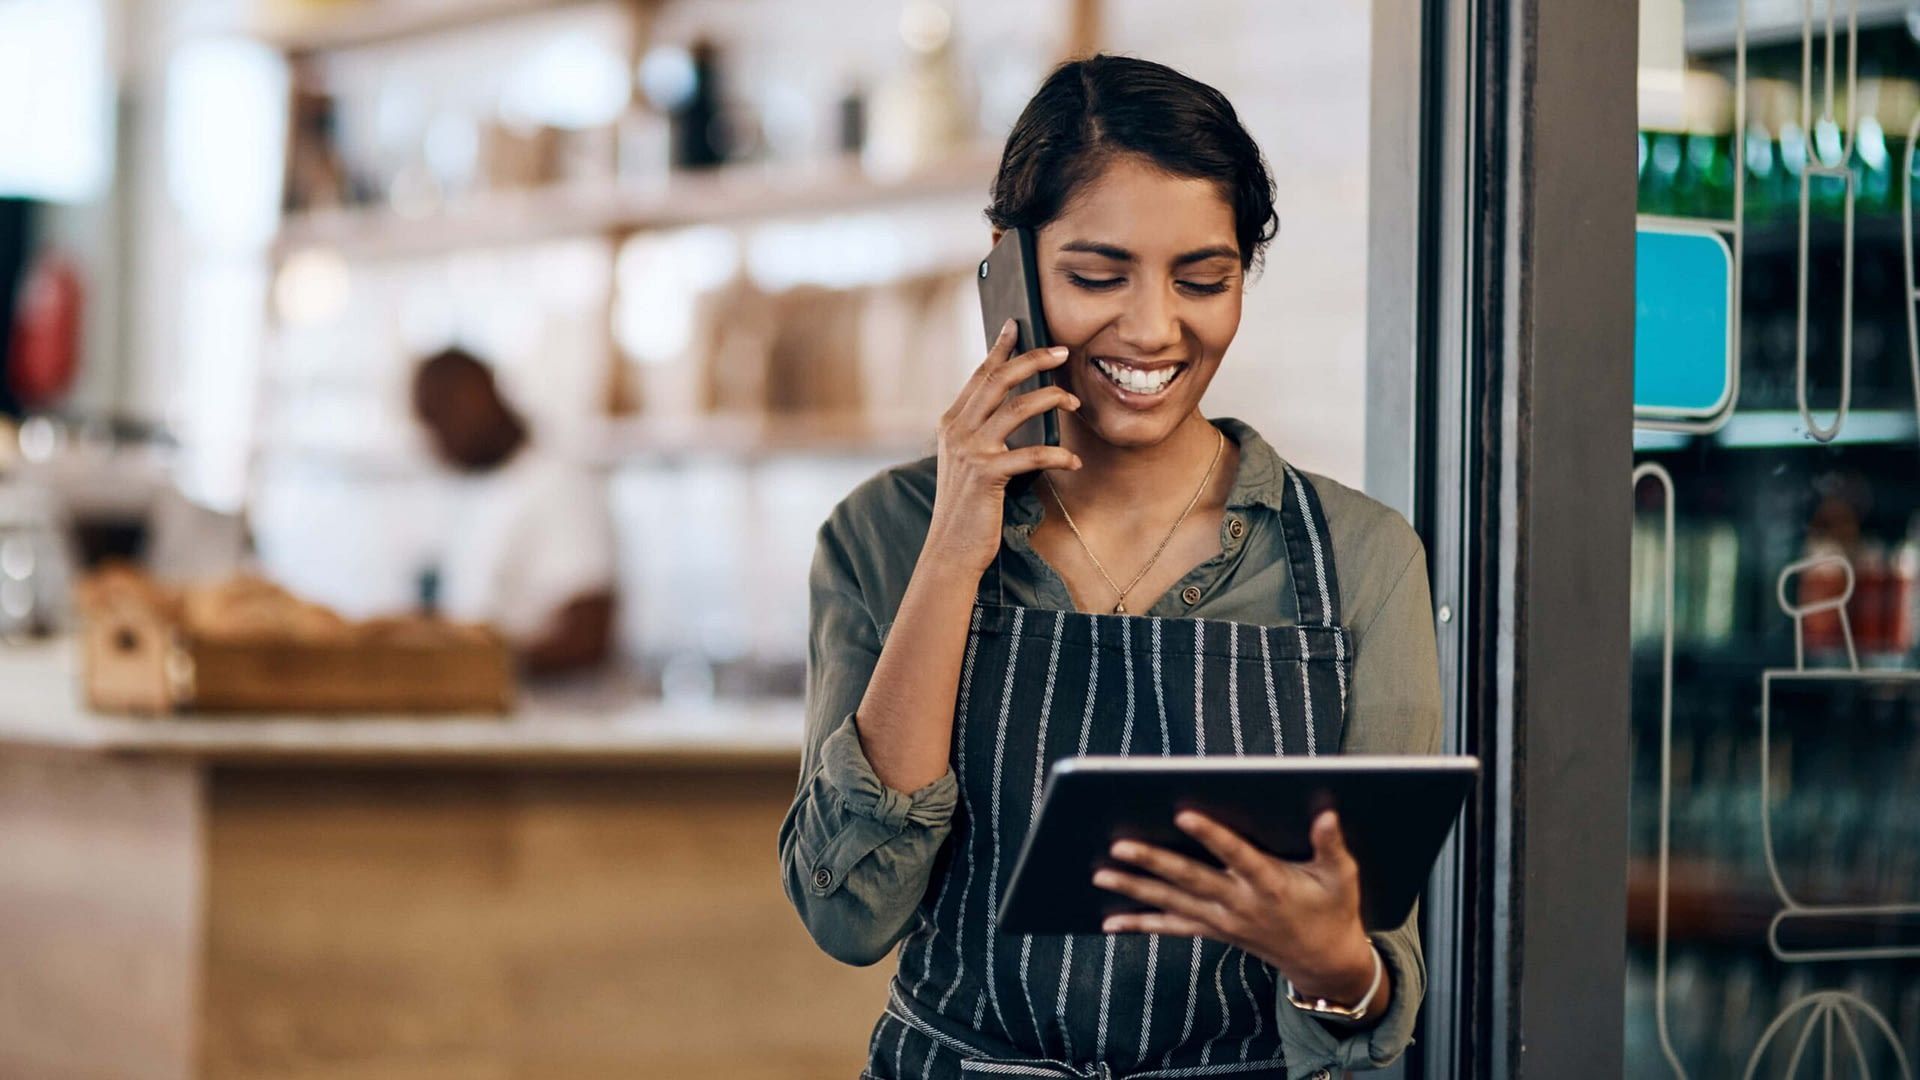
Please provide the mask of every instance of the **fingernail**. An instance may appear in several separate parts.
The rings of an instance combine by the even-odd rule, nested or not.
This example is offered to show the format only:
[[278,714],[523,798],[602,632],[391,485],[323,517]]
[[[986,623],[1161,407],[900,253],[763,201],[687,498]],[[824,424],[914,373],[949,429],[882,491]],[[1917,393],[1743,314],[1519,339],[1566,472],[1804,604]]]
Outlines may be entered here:
[[1115,876],[1111,871],[1102,870],[1095,873],[1092,880],[1095,885],[1103,887],[1109,886],[1115,882]]
[[1082,467],[1083,463],[1081,459],[1076,454],[1072,459],[1072,466],[1077,469]]
[[1063,358],[1068,355],[1069,350],[1065,347],[1053,347],[1049,349],[1050,354],[1058,358]]
[[1103,921],[1102,928],[1104,932],[1118,932],[1121,927],[1121,920],[1111,917]]
[[1015,325],[1013,318],[1008,318],[1003,324],[999,332],[1000,337],[1004,337],[1013,332]]
[[1137,852],[1135,846],[1129,842],[1121,841],[1112,845],[1111,851],[1114,856],[1120,858],[1132,858]]
[[1082,403],[1078,397],[1070,395],[1069,397],[1070,407],[1076,409],[1080,408]]

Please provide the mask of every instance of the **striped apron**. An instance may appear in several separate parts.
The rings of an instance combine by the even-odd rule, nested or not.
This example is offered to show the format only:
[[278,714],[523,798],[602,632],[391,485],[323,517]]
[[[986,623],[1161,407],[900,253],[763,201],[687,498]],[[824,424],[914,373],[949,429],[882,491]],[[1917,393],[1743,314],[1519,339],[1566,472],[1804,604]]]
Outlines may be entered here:
[[1074,755],[1263,755],[1337,752],[1343,736],[1351,639],[1341,620],[1330,538],[1312,486],[1289,466],[1281,519],[1300,616],[1296,625],[1273,627],[1218,621],[1038,609],[989,603],[985,585],[976,599],[957,698],[952,759],[961,792],[952,834],[941,850],[912,932],[902,942],[886,1009],[874,1028],[864,1078],[933,1080],[974,1074],[1102,1078],[1285,1075],[1274,1020],[1278,978],[1274,968],[1236,948],[1202,938],[1149,935],[1001,935],[994,924],[1021,845],[1034,820],[1049,764]]

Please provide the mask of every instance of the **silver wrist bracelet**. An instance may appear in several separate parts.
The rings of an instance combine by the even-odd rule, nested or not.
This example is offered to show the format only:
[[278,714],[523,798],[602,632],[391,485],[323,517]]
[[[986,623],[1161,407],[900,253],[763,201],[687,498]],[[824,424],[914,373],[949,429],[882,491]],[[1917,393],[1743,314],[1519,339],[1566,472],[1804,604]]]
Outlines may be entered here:
[[1350,1007],[1334,1004],[1323,998],[1307,999],[1300,996],[1289,979],[1286,982],[1287,1000],[1295,1007],[1312,1015],[1352,1022],[1364,1019],[1372,1002],[1382,985],[1384,974],[1384,961],[1378,949],[1369,939],[1369,947],[1373,957],[1373,978],[1367,991],[1357,1004]]

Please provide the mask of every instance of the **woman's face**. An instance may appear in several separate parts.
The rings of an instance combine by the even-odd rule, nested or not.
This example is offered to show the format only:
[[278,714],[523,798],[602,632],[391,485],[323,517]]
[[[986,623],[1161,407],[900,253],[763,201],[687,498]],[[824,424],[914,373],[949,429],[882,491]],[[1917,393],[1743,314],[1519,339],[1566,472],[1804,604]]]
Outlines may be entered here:
[[1036,241],[1044,314],[1054,343],[1070,348],[1069,361],[1054,371],[1056,379],[1083,401],[1078,413],[1062,412],[1063,424],[1082,426],[1112,445],[1132,447],[1158,444],[1195,411],[1236,332],[1240,320],[1243,278],[1232,207],[1213,182],[1169,175],[1135,156],[1116,158],[1097,179],[1078,192],[1061,215],[1038,231]]

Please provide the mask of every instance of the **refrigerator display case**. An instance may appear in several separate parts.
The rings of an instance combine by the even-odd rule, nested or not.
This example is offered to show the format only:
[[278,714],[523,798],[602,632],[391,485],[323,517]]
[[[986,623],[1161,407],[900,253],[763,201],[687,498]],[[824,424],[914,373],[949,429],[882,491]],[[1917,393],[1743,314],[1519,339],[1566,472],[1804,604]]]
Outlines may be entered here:
[[1768,22],[1780,4],[1700,4],[1712,15],[1652,0],[1642,6],[1635,368],[1635,507],[1632,574],[1633,702],[1625,1058],[1628,1076],[1915,1076],[1920,1063],[1920,467],[1920,326],[1916,326],[1912,186],[1920,121],[1920,46],[1900,8],[1809,1]]

